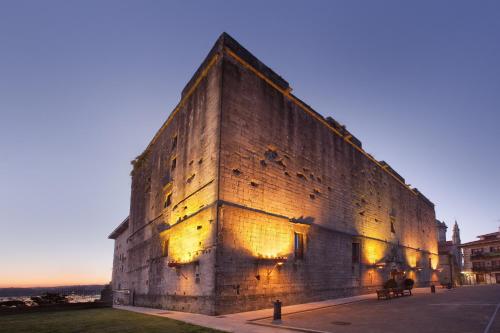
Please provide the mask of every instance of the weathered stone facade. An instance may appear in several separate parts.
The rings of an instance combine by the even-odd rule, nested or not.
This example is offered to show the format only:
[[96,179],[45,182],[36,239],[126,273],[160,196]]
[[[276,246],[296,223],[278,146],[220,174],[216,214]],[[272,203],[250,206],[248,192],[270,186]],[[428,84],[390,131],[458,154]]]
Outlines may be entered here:
[[422,286],[438,279],[435,270],[438,260],[434,205],[417,190],[406,185],[403,178],[383,162],[377,161],[361,148],[361,142],[331,118],[324,118],[291,94],[289,84],[227,35],[223,34],[183,92],[181,101],[144,152],[134,163],[129,227],[121,233],[126,235],[127,270],[112,277],[127,280],[132,304],[211,314],[227,313],[269,307],[272,300],[278,298],[289,304],[368,292],[378,287],[391,275],[406,274]]

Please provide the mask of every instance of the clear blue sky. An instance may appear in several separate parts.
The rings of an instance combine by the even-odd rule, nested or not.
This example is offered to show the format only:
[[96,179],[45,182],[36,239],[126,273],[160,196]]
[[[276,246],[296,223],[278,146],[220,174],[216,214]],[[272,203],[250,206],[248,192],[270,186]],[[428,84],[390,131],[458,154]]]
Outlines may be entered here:
[[378,159],[387,161],[412,185],[418,188],[436,204],[437,217],[451,225],[456,218],[462,228],[462,241],[472,241],[478,234],[496,231],[500,224],[500,1],[303,1],[284,4],[278,1],[241,1],[210,3],[206,1],[16,1],[1,0],[0,10],[0,286],[10,285],[103,282],[110,280],[113,242],[106,237],[128,213],[130,196],[130,161],[141,152],[178,101],[180,92],[221,32],[226,31],[291,83],[295,94],[326,116],[334,116],[363,141],[364,148]]

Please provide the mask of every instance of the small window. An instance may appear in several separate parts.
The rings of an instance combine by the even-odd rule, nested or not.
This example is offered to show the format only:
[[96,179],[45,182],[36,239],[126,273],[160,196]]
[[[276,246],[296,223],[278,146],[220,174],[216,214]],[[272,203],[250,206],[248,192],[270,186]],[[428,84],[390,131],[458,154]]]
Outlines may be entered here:
[[169,244],[169,240],[165,240],[164,242],[163,240],[162,247],[162,256],[164,257],[168,257],[168,250]]
[[177,145],[177,135],[175,135],[172,139],[172,150],[176,149]]
[[294,233],[294,251],[295,259],[303,259],[304,255],[304,243],[303,234],[299,233]]
[[176,158],[174,157],[171,161],[171,169],[172,171],[175,170],[176,166]]
[[168,193],[166,196],[164,204],[164,208],[166,208],[170,206],[172,202],[172,193]]
[[360,244],[358,243],[352,243],[352,263],[354,264],[356,264],[360,263]]
[[481,248],[476,248],[471,250],[471,254],[479,254],[483,253],[483,249]]

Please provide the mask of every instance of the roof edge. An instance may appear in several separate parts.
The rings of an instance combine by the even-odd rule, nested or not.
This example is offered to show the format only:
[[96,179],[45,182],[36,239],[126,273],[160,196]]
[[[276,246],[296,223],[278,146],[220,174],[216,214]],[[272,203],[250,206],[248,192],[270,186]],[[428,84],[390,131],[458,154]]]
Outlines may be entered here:
[[260,72],[270,80],[281,88],[287,90],[291,89],[288,82],[256,57],[227,33],[223,31],[204,60],[195,72],[182,91],[181,95],[181,99],[188,93],[204,69],[216,53],[222,53],[226,48],[229,49]]
[[129,222],[129,216],[127,216],[110,234],[108,237],[108,239],[115,239],[119,237],[127,228],[128,230]]

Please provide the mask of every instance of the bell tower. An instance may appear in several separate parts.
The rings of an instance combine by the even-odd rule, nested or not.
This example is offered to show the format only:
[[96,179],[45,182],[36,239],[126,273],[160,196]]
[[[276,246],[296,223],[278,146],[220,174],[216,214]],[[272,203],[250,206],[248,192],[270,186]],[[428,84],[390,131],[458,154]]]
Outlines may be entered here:
[[461,244],[460,233],[460,229],[459,229],[457,221],[455,221],[455,223],[453,227],[452,241],[454,245],[459,245]]

